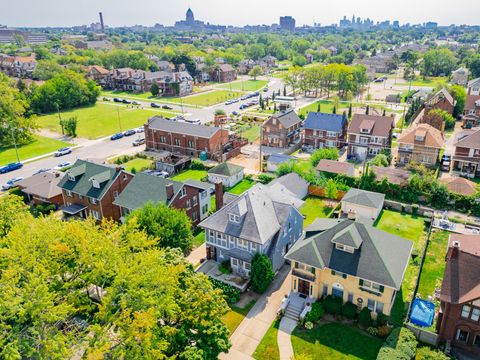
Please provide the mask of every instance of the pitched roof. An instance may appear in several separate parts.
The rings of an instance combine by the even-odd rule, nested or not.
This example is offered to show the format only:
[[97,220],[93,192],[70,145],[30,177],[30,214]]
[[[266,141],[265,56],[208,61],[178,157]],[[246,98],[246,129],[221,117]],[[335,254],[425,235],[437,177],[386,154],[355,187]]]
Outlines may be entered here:
[[442,179],[441,182],[445,184],[449,191],[467,196],[474,195],[477,191],[477,184],[467,179],[460,177],[453,177],[451,178]]
[[224,162],[214,167],[207,172],[210,174],[225,176],[230,177],[235,175],[243,171],[244,167],[230,163],[226,162]]
[[[275,236],[288,218],[293,207],[289,201],[295,202],[299,199],[289,197],[288,194],[282,197],[278,196],[274,201],[274,193],[266,186],[257,184],[253,187],[235,199],[199,224],[199,227],[209,229],[247,240],[252,241],[256,243],[265,244]],[[229,215],[230,213],[240,216],[240,223],[235,223],[229,221]]]
[[[480,235],[469,235],[451,234],[449,240],[449,246],[446,258],[446,265],[442,283],[440,299],[446,302],[456,304],[460,304],[480,298],[480,283],[478,280],[480,277]],[[458,243],[458,247],[454,246]]]
[[354,188],[350,188],[350,190],[346,193],[342,199],[342,203],[343,201],[347,202],[377,209],[382,208],[384,203],[385,195],[380,193],[363,190]]
[[369,169],[375,173],[377,180],[381,180],[386,177],[389,182],[391,183],[400,185],[408,181],[408,180],[412,174],[409,171],[401,169],[385,167],[377,166],[370,166]]
[[221,64],[217,67],[223,72],[227,72],[234,71],[234,68],[229,64]]
[[212,189],[214,188],[214,185],[210,183],[196,180],[192,179],[188,179],[182,182],[184,183],[184,184],[189,186],[203,190]]
[[[175,194],[177,194],[183,186],[183,183],[143,173],[139,173],[133,178],[115,200],[113,203],[118,206],[132,210],[135,210],[144,206],[148,202],[168,204]],[[167,186],[171,186],[173,186],[173,195],[169,197],[167,194]]]
[[[384,137],[389,137],[391,129],[393,129],[394,125],[394,120],[392,117],[372,115],[358,114],[354,114],[348,130],[349,133],[360,134],[361,132],[362,125],[373,124],[373,129],[369,135]],[[365,119],[369,122],[364,123]]]
[[274,190],[276,189],[280,192],[286,191],[281,188],[284,188],[292,195],[299,199],[303,199],[304,195],[308,189],[308,182],[306,181],[296,173],[290,173],[275,179],[268,184],[267,186]]
[[101,66],[97,65],[92,65],[88,67],[89,71],[94,70],[101,74],[106,75],[110,73],[110,71]]
[[307,129],[341,132],[343,128],[343,126],[347,120],[344,115],[334,114],[330,114],[318,112],[309,112],[307,118],[304,123],[304,128]]
[[346,175],[353,176],[354,172],[354,165],[350,163],[346,162],[326,159],[321,159],[318,164],[316,168],[316,170],[321,171],[338,174],[342,174]]
[[148,124],[149,128],[178,134],[194,136],[205,138],[211,138],[221,128],[209,126],[189,124],[189,123],[167,120],[161,116],[154,116],[148,120]]
[[[444,145],[444,140],[443,135],[441,131],[426,123],[422,123],[415,126],[407,130],[399,136],[397,142],[402,143],[425,146],[435,148],[440,148]],[[425,139],[422,141],[417,140],[417,136],[421,136]]]
[[285,128],[288,128],[292,126],[302,122],[302,120],[301,120],[293,109],[285,111],[281,111],[273,115],[272,114],[272,118],[276,118]]
[[467,85],[469,88],[472,87],[477,84],[480,84],[480,78],[475,78],[477,79],[473,79],[469,81]]
[[[369,225],[349,220],[334,223],[330,228],[296,242],[285,257],[290,260],[297,261],[320,269],[327,268],[397,289],[401,287],[403,278],[410,256],[413,244],[408,240],[380,230]],[[359,249],[351,253],[336,249],[334,242],[348,243]],[[313,224],[312,229],[318,228],[317,224]],[[306,228],[307,234],[311,228]]]
[[55,172],[43,172],[24,179],[16,183],[22,190],[25,193],[47,199],[50,199],[61,194],[61,189],[58,185],[61,179],[60,174]]
[[437,104],[440,100],[446,99],[451,105],[455,105],[455,101],[451,94],[444,88],[440,90],[432,96],[426,101],[426,105],[433,105]]
[[273,154],[269,156],[267,162],[269,162],[273,164],[279,164],[287,162],[295,159],[295,157],[287,155],[281,154]]
[[[68,190],[81,195],[99,199],[101,198],[111,185],[117,176],[121,171],[121,169],[114,166],[103,165],[83,160],[77,160],[71,169],[67,171],[65,175],[57,185],[63,189]],[[99,182],[99,188],[93,187],[93,178]],[[75,181],[69,180],[69,174],[75,177]]]
[[453,145],[456,147],[460,146],[458,147],[472,148],[479,149],[480,147],[480,129],[470,129],[469,131],[465,131],[461,133],[463,134],[467,134],[466,136],[459,138],[459,140]]
[[480,95],[467,95],[467,97],[465,105],[465,110],[475,109],[476,107],[480,107]]

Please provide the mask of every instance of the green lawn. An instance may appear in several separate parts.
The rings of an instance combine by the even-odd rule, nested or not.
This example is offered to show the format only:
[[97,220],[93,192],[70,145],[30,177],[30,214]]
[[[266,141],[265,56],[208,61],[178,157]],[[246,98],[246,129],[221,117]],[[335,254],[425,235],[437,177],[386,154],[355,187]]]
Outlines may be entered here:
[[[123,105],[116,105],[105,103],[97,103],[95,105],[62,112],[60,116],[64,119],[75,116],[78,120],[77,131],[78,137],[93,139],[110,135],[120,131],[138,127],[146,123],[149,118],[156,115],[162,115],[168,117],[172,117],[173,113],[149,109],[128,108]],[[61,129],[59,124],[58,113],[38,117],[38,125],[42,128],[61,133]]]
[[[308,106],[301,108],[299,112],[299,116],[301,114],[305,115],[309,112],[317,112],[318,110],[318,106],[320,103],[320,112],[327,113],[332,113],[334,105],[333,101],[325,100],[320,100],[318,101],[313,103],[308,105]],[[340,102],[339,104],[339,108],[335,109],[337,110],[337,114],[341,114],[342,111],[347,110],[350,104],[349,102]],[[352,106],[359,105],[357,104],[352,104]]]
[[278,329],[279,325],[279,321],[275,321],[270,327],[262,339],[260,343],[257,347],[252,357],[257,360],[275,360],[280,359],[280,356],[278,348],[277,339]]
[[251,309],[255,305],[255,300],[253,300],[248,304],[242,308],[235,306],[231,306],[231,310],[226,313],[222,318],[222,322],[226,325],[231,336],[235,330],[240,324]]
[[[437,84],[446,84],[448,78],[444,77],[432,77],[424,79],[420,77],[417,77],[416,79],[412,81],[412,86],[425,87],[436,87]],[[405,86],[409,86],[410,82],[406,81],[408,82],[402,84],[398,84],[396,85]]]
[[149,101],[158,100],[162,98],[154,97],[150,92],[140,93],[134,93],[126,91],[105,90],[101,92],[101,97],[105,96],[108,97],[112,97],[137,99],[141,101]]
[[244,178],[243,180],[231,188],[226,191],[233,194],[239,195],[241,194],[255,185],[255,181],[250,179]]
[[215,90],[195,95],[179,98],[165,98],[166,101],[178,103],[182,102],[187,105],[202,106],[210,106],[224,102],[230,99],[236,98],[242,95],[242,92],[235,91],[221,90]]
[[302,354],[309,355],[312,360],[348,360],[360,359],[363,360],[375,360],[380,348],[384,342],[381,339],[372,337],[353,327],[337,323],[329,323],[315,328],[311,330],[306,330],[297,326],[292,335],[292,344],[296,357]]
[[246,91],[256,91],[264,87],[268,82],[269,81],[263,80],[256,80],[250,79],[252,80],[248,80],[242,81],[241,80],[228,83],[223,83],[219,85],[215,86],[218,88],[229,89],[233,90]]
[[196,248],[202,245],[205,241],[205,232],[204,230],[200,230],[194,237],[193,244],[193,248]]
[[260,126],[256,125],[252,125],[254,126],[244,127],[238,131],[236,132],[239,134],[250,142],[254,142],[256,140],[260,137]]
[[203,179],[208,176],[208,175],[207,171],[203,170],[188,170],[178,174],[173,177],[172,176],[172,180],[179,181],[184,181],[190,179],[201,181]]
[[327,201],[317,197],[309,196],[305,199],[305,203],[300,209],[301,214],[305,216],[304,223],[304,228],[308,226],[317,218],[327,218],[333,208],[327,206]]
[[[53,152],[63,147],[70,146],[71,144],[53,139],[36,135],[33,136],[33,141],[28,144],[18,146],[18,151],[21,162],[22,161],[45,154]],[[15,149],[13,146],[8,148],[0,147],[0,166],[2,166],[13,162],[17,162],[17,158]]]
[[127,171],[132,173],[132,169],[135,169],[137,173],[147,169],[149,169],[152,165],[152,160],[140,158],[135,158],[121,165],[126,168],[124,169]]
[[436,288],[440,288],[442,281],[445,268],[445,256],[447,251],[449,232],[445,231],[436,231],[431,233],[430,237],[430,241],[428,245],[424,263],[420,275],[419,285],[417,295],[426,300],[430,294],[433,296]]

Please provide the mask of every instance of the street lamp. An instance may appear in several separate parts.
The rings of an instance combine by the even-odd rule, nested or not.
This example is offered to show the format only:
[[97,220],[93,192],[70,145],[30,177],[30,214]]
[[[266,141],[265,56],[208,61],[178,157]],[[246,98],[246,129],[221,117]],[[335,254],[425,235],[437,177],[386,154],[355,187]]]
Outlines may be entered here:
[[[11,134],[15,150],[17,159],[17,162],[20,162],[20,160],[17,145],[16,141],[13,127],[10,127],[11,131]],[[4,122],[3,126],[6,131],[9,127],[7,122]]]

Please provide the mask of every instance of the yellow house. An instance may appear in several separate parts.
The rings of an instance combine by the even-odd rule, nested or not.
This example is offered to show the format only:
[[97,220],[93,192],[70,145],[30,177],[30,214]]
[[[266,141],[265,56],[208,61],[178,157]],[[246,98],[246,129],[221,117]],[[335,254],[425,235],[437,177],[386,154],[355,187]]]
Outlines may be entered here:
[[316,299],[329,295],[340,297],[346,302],[351,302],[360,308],[367,307],[374,313],[390,314],[396,293],[400,289],[412,250],[413,242],[380,230],[370,225],[350,220],[334,219],[318,219],[306,229],[305,238],[297,242],[286,255],[287,259],[291,261],[291,288],[292,292],[312,299]]

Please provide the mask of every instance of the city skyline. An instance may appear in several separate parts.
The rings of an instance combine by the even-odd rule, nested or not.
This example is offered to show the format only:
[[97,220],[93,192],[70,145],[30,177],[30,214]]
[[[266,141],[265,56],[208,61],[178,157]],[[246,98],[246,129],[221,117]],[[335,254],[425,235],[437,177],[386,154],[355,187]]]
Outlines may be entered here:
[[[227,4],[219,0],[202,1],[198,0],[184,1],[165,0],[161,3],[150,0],[144,0],[141,5],[142,11],[132,11],[132,3],[105,0],[101,5],[93,0],[86,0],[79,3],[54,0],[44,0],[41,4],[30,0],[23,0],[8,5],[0,15],[0,24],[16,27],[65,27],[88,24],[98,21],[98,12],[103,11],[106,25],[114,27],[138,25],[152,26],[156,23],[171,27],[175,22],[184,18],[186,10],[190,7],[195,12],[195,18],[212,24],[240,26],[278,23],[280,16],[291,16],[295,18],[297,26],[318,24],[325,25],[338,24],[342,16],[368,18],[376,22],[387,20],[413,24],[419,24],[431,21],[437,22],[441,25],[459,24],[476,25],[480,24],[476,15],[480,9],[480,5],[472,0],[460,0],[453,9],[442,7],[432,0],[424,1],[420,3],[409,0],[404,2],[401,8],[396,8],[387,3],[376,0],[363,4],[352,0],[344,0],[341,7],[336,3],[320,4],[312,0],[301,0],[294,3],[280,2],[273,7],[268,2],[260,3],[249,0],[237,3],[231,2]],[[478,11],[472,11],[472,7],[477,8]],[[30,11],[23,11],[28,7]]]

